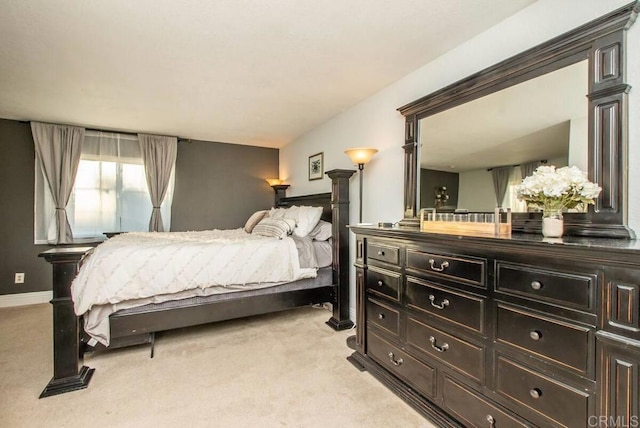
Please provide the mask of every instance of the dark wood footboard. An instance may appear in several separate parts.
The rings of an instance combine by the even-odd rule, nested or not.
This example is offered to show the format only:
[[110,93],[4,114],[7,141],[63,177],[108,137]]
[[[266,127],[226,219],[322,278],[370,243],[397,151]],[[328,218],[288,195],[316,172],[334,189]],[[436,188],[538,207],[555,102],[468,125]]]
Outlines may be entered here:
[[336,330],[342,330],[350,328],[354,325],[349,316],[349,267],[350,263],[349,246],[349,232],[347,228],[349,221],[349,179],[356,172],[353,170],[333,170],[326,173],[332,181],[331,203],[333,232],[333,282],[336,288],[336,294],[333,304],[333,317],[326,323]]
[[70,287],[71,283],[77,272],[81,259],[92,247],[60,247],[45,251],[39,255],[53,265],[53,298],[51,302],[53,309],[53,376],[41,394],[40,398],[86,388],[93,374],[94,370],[83,365],[83,351],[81,347],[81,332],[80,319],[75,315]]
[[276,200],[275,205],[279,207],[297,206],[323,206],[322,219],[332,223],[333,253],[332,257],[333,277],[333,282],[335,289],[335,294],[332,301],[333,313],[327,324],[337,331],[351,328],[353,324],[349,317],[349,232],[347,228],[350,214],[349,181],[356,170],[333,169],[324,173],[332,180],[332,188],[330,193],[317,194],[289,197],[284,197],[283,193],[289,185],[281,185],[273,186],[276,193]]
[[[291,308],[329,301],[333,304],[332,318],[326,323],[337,331],[354,326],[349,317],[349,239],[347,227],[349,219],[349,179],[355,171],[351,170],[333,170],[326,173],[332,179],[332,193],[327,193],[286,198],[276,188],[276,205],[283,207],[295,205],[323,205],[323,218],[332,222],[333,234],[333,246],[332,285],[275,294],[267,296],[255,296],[190,307],[167,310],[150,310],[146,312],[130,314],[111,314],[113,324],[111,330],[112,340],[127,339],[134,332],[148,334],[163,330],[285,310]],[[77,273],[82,259],[92,247],[58,247],[39,254],[53,265],[53,314],[54,372],[53,377],[42,393],[40,398],[86,388],[95,370],[83,365],[84,336],[79,317],[75,316],[70,287]]]

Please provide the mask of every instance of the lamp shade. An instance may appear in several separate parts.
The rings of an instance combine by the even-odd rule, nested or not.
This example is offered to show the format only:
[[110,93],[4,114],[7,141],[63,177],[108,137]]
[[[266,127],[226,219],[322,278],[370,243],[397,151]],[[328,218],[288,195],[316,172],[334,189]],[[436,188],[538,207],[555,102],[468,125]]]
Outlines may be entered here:
[[373,148],[353,148],[345,150],[345,154],[351,159],[354,164],[365,164],[369,162],[372,158],[378,151],[377,149]]
[[278,178],[269,178],[265,180],[270,184],[268,185],[272,186],[279,185],[284,181]]

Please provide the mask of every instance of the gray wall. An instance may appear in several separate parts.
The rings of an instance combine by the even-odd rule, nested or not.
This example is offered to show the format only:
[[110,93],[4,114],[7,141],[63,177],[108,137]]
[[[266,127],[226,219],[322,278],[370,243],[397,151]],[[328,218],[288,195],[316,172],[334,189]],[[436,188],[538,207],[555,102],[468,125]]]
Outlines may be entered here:
[[274,193],[264,178],[277,178],[279,173],[279,153],[277,149],[262,148],[242,145],[197,141],[187,142],[181,141],[178,145],[176,165],[176,181],[172,211],[172,231],[240,228],[254,211],[271,207],[274,202]]
[[457,173],[434,170],[422,168],[420,171],[420,204],[421,208],[429,207],[430,208],[434,207],[435,197],[435,188],[444,186],[447,187],[449,198],[445,205],[457,207],[458,202],[459,182],[459,174]]
[[[0,119],[0,191],[0,241],[2,245],[2,254],[0,258],[0,294],[7,294],[51,290],[51,266],[36,255],[49,246],[34,245],[33,225],[34,197],[34,146],[29,123]],[[15,272],[25,272],[25,284],[14,284],[14,276]]]
[[[273,204],[274,192],[263,179],[279,176],[278,150],[229,144],[196,141],[179,143],[176,167],[176,180],[172,216],[172,230],[198,230],[216,228],[233,228],[242,226],[252,211],[269,207]],[[35,153],[29,124],[11,120],[0,119],[0,202],[0,241],[2,245],[0,260],[0,295],[27,292],[51,290],[51,266],[36,255],[51,246],[33,244],[34,165]],[[25,272],[25,284],[13,284],[15,272]]]

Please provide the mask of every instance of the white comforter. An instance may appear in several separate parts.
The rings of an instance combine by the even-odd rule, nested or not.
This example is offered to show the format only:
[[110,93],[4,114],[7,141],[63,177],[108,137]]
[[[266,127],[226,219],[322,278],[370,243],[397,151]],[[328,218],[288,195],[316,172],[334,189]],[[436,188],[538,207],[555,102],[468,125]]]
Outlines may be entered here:
[[85,315],[85,324],[90,335],[105,345],[109,344],[108,315],[117,309],[117,303],[133,301],[149,303],[147,298],[169,295],[197,289],[205,289],[216,286],[234,286],[228,291],[235,291],[241,285],[288,282],[316,276],[316,269],[300,267],[296,246],[292,238],[276,239],[248,234],[241,229],[194,232],[148,233],[129,233],[116,236],[99,245],[85,261],[71,287],[76,315],[86,314],[96,307],[95,314]]

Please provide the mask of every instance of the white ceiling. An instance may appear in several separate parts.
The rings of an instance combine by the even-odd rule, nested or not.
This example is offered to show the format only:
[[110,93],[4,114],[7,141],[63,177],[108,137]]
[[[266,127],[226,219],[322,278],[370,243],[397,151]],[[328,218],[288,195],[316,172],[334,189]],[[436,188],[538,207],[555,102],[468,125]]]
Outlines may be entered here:
[[588,65],[586,60],[445,111],[420,121],[421,167],[445,171],[457,172],[517,164],[537,160],[545,160],[561,157],[567,157],[570,139],[570,120],[585,119],[588,112],[587,88],[588,76]]
[[76,124],[92,128],[146,132],[204,140],[278,148],[535,1],[531,0],[108,0],[0,0],[0,118]]

